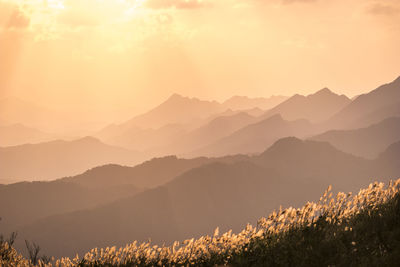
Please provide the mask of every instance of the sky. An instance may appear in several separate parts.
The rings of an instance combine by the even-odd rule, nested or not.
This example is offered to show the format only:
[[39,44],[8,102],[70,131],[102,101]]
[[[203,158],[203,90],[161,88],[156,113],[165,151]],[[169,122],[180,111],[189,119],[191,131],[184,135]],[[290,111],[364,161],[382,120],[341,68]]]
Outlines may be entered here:
[[85,114],[102,118],[106,121],[128,118],[162,101],[174,93],[205,99],[215,99],[221,101],[233,95],[262,96],[279,95],[310,94],[326,86],[337,93],[352,96],[369,91],[384,83],[390,82],[400,75],[400,1],[396,0],[0,0],[0,98],[13,96],[47,107],[70,112],[74,115]]

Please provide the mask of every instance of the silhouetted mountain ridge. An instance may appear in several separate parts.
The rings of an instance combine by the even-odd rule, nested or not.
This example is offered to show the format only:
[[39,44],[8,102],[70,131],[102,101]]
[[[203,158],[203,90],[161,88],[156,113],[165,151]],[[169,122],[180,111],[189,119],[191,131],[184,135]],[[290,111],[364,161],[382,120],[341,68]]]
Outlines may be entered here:
[[315,93],[305,96],[296,94],[280,104],[266,112],[263,116],[265,118],[269,117],[275,114],[281,114],[282,117],[287,120],[306,119],[312,122],[320,122],[326,120],[351,102],[349,98],[343,95],[337,95],[327,88],[323,88]]
[[96,138],[90,137],[85,137],[73,141],[57,140],[35,144],[29,144],[6,147],[0,147],[0,156],[2,159],[2,169],[0,173],[0,178],[4,179],[25,180],[43,180],[54,179],[69,175],[74,175],[84,171],[92,167],[109,163],[117,163],[125,165],[133,165],[143,159],[143,155],[137,152],[104,144]]
[[259,153],[282,137],[291,136],[303,137],[313,132],[313,127],[308,121],[304,120],[288,121],[284,120],[280,114],[275,114],[270,117],[254,123],[247,125],[228,136],[223,138],[212,144],[193,152],[192,155],[205,155],[220,156],[230,154],[236,154],[240,153],[244,154],[249,153]]
[[343,151],[368,158],[375,158],[390,145],[395,142],[400,140],[400,117],[395,117],[391,118],[388,118],[380,122],[367,127],[353,130],[332,130],[311,138],[312,140],[323,141],[327,141],[339,149]]
[[[326,124],[331,128],[352,128],[365,127],[372,123],[376,123],[388,117],[399,116],[400,114],[400,77],[391,82],[383,85],[368,93],[360,95],[352,102],[342,110],[333,116]],[[375,114],[373,119],[367,118],[373,114]]]
[[[189,238],[211,232],[219,225],[223,231],[229,228],[240,229],[248,222],[254,223],[256,219],[281,205],[300,205],[307,201],[318,199],[321,191],[330,184],[334,185],[335,190],[354,191],[381,176],[384,182],[390,179],[389,175],[400,175],[398,152],[391,152],[387,155],[389,164],[383,164],[381,160],[367,160],[339,151],[327,142],[303,141],[292,136],[280,140],[258,156],[243,158],[239,161],[223,162],[209,162],[187,170],[166,184],[120,200],[88,210],[49,217],[23,228],[21,234],[40,243],[46,253],[56,256],[81,252],[96,246],[122,245],[133,240],[143,241],[149,238],[156,243],[166,243],[176,240]],[[393,151],[400,149],[398,145],[393,147]],[[59,236],[55,241],[54,236]]]

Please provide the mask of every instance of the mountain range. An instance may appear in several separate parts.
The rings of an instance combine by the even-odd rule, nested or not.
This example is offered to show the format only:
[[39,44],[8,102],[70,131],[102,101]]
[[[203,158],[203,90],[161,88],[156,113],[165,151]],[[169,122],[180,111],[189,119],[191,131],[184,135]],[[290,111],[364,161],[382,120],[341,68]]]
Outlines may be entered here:
[[33,128],[27,127],[21,124],[14,124],[8,125],[0,126],[0,146],[14,146],[22,144],[43,142],[52,140],[54,137],[54,135],[42,132],[42,131]]
[[349,104],[351,101],[346,95],[337,95],[327,88],[323,88],[315,93],[305,96],[296,94],[280,104],[269,110],[263,115],[263,119],[279,113],[285,120],[291,120],[306,119],[314,123],[325,121]]
[[[165,161],[175,161],[177,165],[191,163],[188,169],[182,168],[154,187],[128,196],[123,194],[120,199],[97,206],[40,218],[31,223],[24,224],[18,230],[23,237],[39,243],[47,254],[56,256],[81,254],[91,248],[97,246],[124,245],[132,240],[144,241],[150,238],[154,243],[159,244],[180,240],[211,232],[218,226],[224,231],[230,229],[239,230],[247,223],[255,223],[255,220],[281,205],[286,206],[298,206],[309,200],[316,200],[323,189],[333,182],[335,190],[346,191],[355,191],[378,177],[385,181],[400,174],[399,163],[400,146],[396,143],[375,160],[367,160],[339,151],[327,142],[303,141],[292,137],[279,140],[263,153],[252,157],[247,156],[235,157],[223,160],[196,159],[196,163],[169,157]],[[109,187],[109,179],[125,186],[127,180],[133,181],[130,185],[136,187],[136,177],[145,177],[142,172],[130,170],[118,171],[121,167],[113,166],[109,174],[104,176],[86,174],[61,180],[62,182],[85,181],[85,176],[90,175],[89,184],[95,184],[99,178],[98,184],[106,183]],[[157,170],[162,174],[164,169],[157,167],[157,161],[145,162],[147,170]],[[117,173],[127,173],[116,179]],[[131,176],[128,172],[138,174],[140,176]],[[92,171],[105,173],[100,169]],[[134,168],[144,168],[143,164]],[[80,182],[81,186],[88,182]]]
[[400,77],[392,82],[351,100],[326,88],[306,96],[295,95],[289,98],[253,99],[245,97],[234,97],[222,103],[174,95],[155,108],[122,124],[110,125],[95,135],[70,141],[59,140],[39,143],[0,147],[0,180],[42,180],[35,182],[22,182],[0,186],[0,224],[5,234],[17,230],[21,237],[16,246],[22,250],[24,239],[32,240],[41,246],[45,254],[59,257],[81,255],[93,247],[120,246],[135,240],[146,241],[150,238],[156,245],[212,233],[217,226],[223,231],[231,229],[237,231],[249,223],[255,224],[256,220],[280,206],[301,206],[307,201],[317,200],[321,191],[332,184],[335,191],[355,192],[376,179],[385,182],[400,176],[400,118],[399,107]]
[[0,147],[0,156],[1,160],[0,179],[9,180],[48,180],[71,175],[75,175],[95,166],[112,163],[116,163],[128,165],[133,165],[143,160],[143,155],[123,148],[110,146],[92,137],[87,137],[76,140],[68,141],[59,140],[35,144],[27,144],[15,146]]
[[354,129],[367,126],[374,123],[377,123],[389,117],[400,116],[400,77],[391,82],[383,85],[368,93],[360,95],[357,98],[327,121],[330,128],[350,128]]
[[240,154],[257,153],[261,152],[277,140],[283,137],[290,136],[304,137],[312,133],[313,133],[313,126],[306,120],[287,121],[283,119],[281,115],[277,114],[270,117],[243,127],[229,135],[218,140],[217,141],[190,153],[187,155],[192,155],[219,156],[233,154]]
[[367,158],[375,158],[381,153],[390,145],[400,140],[400,117],[391,117],[367,127],[351,130],[331,130],[322,134],[312,137],[311,140],[323,141],[327,141],[339,149],[349,153]]
[[[274,115],[281,115],[283,119],[291,121],[301,119],[308,120],[312,122],[327,119],[346,105],[351,101],[345,95],[338,95],[325,88],[313,94],[306,96],[295,95],[289,98],[285,97],[273,97],[269,99],[259,98],[252,99],[247,97],[233,97],[222,103],[199,100],[195,98],[188,98],[175,94],[158,106],[148,112],[119,125],[111,125],[94,135],[107,143],[141,151],[152,152],[152,156],[159,156],[168,153],[176,153],[184,155],[200,155],[192,152],[197,151],[207,150],[206,146],[211,146],[220,139],[226,138],[238,130],[256,122],[260,122]],[[236,150],[230,152],[246,153],[252,150]],[[271,108],[266,112],[260,108]],[[220,152],[204,154],[211,154],[220,155]],[[222,123],[217,128],[216,123]],[[284,136],[278,136],[273,141]]]

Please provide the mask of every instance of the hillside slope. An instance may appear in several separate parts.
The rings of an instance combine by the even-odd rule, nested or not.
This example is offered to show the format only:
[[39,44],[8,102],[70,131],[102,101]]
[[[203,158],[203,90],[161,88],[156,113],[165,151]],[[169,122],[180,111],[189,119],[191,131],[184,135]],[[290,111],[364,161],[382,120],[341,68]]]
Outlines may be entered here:
[[[131,197],[91,209],[44,218],[22,228],[20,232],[24,238],[34,240],[41,244],[46,254],[59,256],[64,255],[73,255],[77,252],[81,253],[95,246],[123,245],[131,240],[145,241],[149,238],[157,244],[161,244],[209,233],[218,226],[223,230],[230,229],[239,230],[249,222],[254,223],[256,219],[280,205],[286,206],[290,205],[299,206],[310,200],[317,200],[320,192],[330,184],[333,184],[335,189],[345,191],[357,191],[377,177],[387,181],[391,175],[400,175],[398,168],[400,158],[392,158],[389,165],[383,165],[381,160],[365,160],[337,150],[326,142],[304,141],[294,138],[285,138],[276,143],[261,155],[240,162],[228,163],[210,163],[190,170],[164,185],[143,192]],[[396,155],[393,151],[386,156]]]

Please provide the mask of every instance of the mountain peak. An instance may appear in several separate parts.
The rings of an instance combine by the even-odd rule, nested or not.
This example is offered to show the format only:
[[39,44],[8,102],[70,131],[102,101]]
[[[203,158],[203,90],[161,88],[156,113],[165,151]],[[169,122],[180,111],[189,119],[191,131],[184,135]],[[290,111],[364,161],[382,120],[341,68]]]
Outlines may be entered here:
[[173,94],[169,97],[167,101],[172,100],[179,100],[187,98],[179,94],[175,93]]
[[321,89],[310,96],[325,95],[337,95],[329,89],[330,88],[324,87],[325,88]]
[[320,90],[315,93],[333,93],[329,88],[325,87]]

